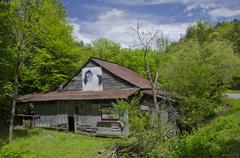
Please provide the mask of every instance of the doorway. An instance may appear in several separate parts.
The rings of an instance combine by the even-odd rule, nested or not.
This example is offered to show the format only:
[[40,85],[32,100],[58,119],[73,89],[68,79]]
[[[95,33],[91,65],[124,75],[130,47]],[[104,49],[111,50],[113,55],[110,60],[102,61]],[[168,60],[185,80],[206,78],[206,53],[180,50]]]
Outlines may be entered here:
[[68,116],[68,130],[72,132],[75,132],[75,126],[74,117],[72,116]]

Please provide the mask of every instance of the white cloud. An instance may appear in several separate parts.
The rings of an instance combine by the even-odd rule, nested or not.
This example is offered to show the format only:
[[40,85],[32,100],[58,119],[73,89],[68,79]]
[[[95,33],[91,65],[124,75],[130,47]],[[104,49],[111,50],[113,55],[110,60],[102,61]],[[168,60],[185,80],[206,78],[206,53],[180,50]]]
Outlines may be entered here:
[[[146,5],[165,4],[174,4],[172,3],[182,4],[186,6],[186,7],[185,11],[189,11],[200,8],[200,9],[207,10],[207,11],[215,8],[219,8],[223,7],[232,8],[238,6],[239,8],[239,0],[200,0],[99,0],[108,3],[116,4],[131,5]],[[232,14],[228,13],[226,14],[230,15]],[[235,15],[234,13],[233,15]]]
[[181,37],[181,36],[185,35],[187,27],[191,24],[193,23],[182,23],[180,24],[172,24],[158,25],[159,29],[162,30],[162,31],[164,35],[169,37],[170,40],[174,41],[178,41]]
[[104,13],[99,15],[98,18],[100,20],[107,20],[113,18],[121,18],[123,15],[124,14],[123,11],[113,8],[113,9]]
[[114,9],[105,12],[99,15],[95,21],[84,21],[80,22],[75,19],[69,19],[70,23],[74,26],[73,37],[78,41],[82,40],[86,43],[90,43],[90,42],[102,37],[107,38],[116,42],[120,43],[124,47],[130,47],[134,44],[133,42],[136,37],[134,31],[130,28],[136,28],[138,20],[143,26],[141,27],[145,30],[149,29],[149,26],[154,26],[156,30],[159,30],[172,41],[178,41],[181,35],[185,34],[187,26],[191,23],[160,24],[156,22],[151,21],[147,18],[143,16],[139,18],[137,15],[133,15],[114,8]]
[[213,2],[209,1],[203,2],[205,1],[199,1],[195,2],[191,1],[194,3],[187,2],[189,3],[184,3],[186,4],[186,8],[185,11],[189,11],[199,8],[206,10],[213,8],[218,6],[219,5]]
[[[109,6],[100,11],[101,13],[95,18],[90,20],[80,21],[70,18],[69,21],[72,25],[74,29],[73,33],[73,37],[78,41],[82,41],[85,43],[90,43],[95,40],[103,37],[121,43],[123,47],[129,46],[130,48],[133,44],[134,38],[136,34],[130,28],[136,28],[138,20],[143,24],[143,29],[147,29],[148,26],[154,26],[158,30],[159,30],[172,41],[178,41],[181,36],[184,35],[188,26],[194,23],[176,23],[162,24],[158,21],[166,21],[166,15],[158,15],[143,13],[145,14],[135,13],[132,11],[127,12],[114,8],[109,9]],[[110,3],[119,6],[119,4],[126,5],[151,5],[167,3],[183,4],[185,7],[186,16],[191,16],[195,15],[193,10],[201,8],[204,12],[204,16],[207,14],[213,18],[213,19],[217,19],[223,17],[231,17],[240,15],[239,0],[228,0],[230,1],[222,0],[97,0],[106,3]],[[99,6],[89,5],[90,10],[99,10]],[[167,22],[172,21],[168,20]]]
[[146,5],[161,4],[168,3],[179,2],[179,0],[99,0],[102,1],[113,4],[117,4],[132,5]]
[[73,29],[72,35],[75,40],[80,42],[81,41],[82,41],[87,44],[91,43],[91,41],[88,37],[84,36],[81,32],[81,28],[80,30],[81,26],[77,23],[77,19],[69,19],[69,23],[72,25]]
[[239,0],[227,0],[229,1],[223,0],[100,0],[98,1],[103,1],[109,3],[119,4],[134,5],[143,5],[160,4],[174,3],[191,4],[197,4],[202,6],[203,7],[207,7],[212,5],[216,6],[217,5],[224,5],[235,4],[239,3]]
[[207,13],[214,18],[219,17],[231,17],[240,15],[240,9],[238,10],[234,10],[223,7],[219,8],[217,8],[212,10]]

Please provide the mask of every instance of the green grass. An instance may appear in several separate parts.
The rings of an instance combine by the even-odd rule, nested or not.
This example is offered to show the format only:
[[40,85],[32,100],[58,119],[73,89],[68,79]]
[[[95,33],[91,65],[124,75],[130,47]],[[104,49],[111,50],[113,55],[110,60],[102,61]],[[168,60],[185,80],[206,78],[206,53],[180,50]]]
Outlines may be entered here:
[[227,90],[226,93],[235,94],[240,94],[240,90]]
[[[36,128],[32,129],[20,129],[14,131],[14,139],[12,145],[16,147],[23,147],[31,151],[31,152],[36,153],[37,157],[42,158],[93,158],[97,156],[97,151],[105,149],[111,147],[116,141],[116,139],[108,138],[101,138],[93,137],[77,134],[62,132],[50,130],[47,130]],[[2,134],[1,133],[0,138],[2,141],[6,141],[7,136]]]

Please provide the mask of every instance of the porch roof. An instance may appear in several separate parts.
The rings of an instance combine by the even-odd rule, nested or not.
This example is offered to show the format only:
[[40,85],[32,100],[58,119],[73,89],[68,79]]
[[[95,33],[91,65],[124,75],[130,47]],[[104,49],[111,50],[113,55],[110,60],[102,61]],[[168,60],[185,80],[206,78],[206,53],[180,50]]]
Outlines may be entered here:
[[118,99],[125,99],[137,92],[140,89],[136,88],[132,88],[128,89],[114,90],[94,91],[65,91],[57,92],[59,91],[49,92],[44,94],[40,93],[34,93],[21,96],[16,100],[19,102],[35,102],[48,101],[67,100],[99,100]]

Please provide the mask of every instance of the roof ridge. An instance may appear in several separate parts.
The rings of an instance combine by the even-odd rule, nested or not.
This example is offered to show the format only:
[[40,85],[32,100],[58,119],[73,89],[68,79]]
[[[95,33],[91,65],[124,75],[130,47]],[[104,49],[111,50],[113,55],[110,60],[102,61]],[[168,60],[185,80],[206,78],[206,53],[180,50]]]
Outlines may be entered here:
[[121,66],[128,69],[132,70],[134,72],[131,68],[129,68],[121,64],[114,62],[105,60],[100,58],[94,57],[91,56],[89,59],[95,59],[99,60],[110,63],[115,64],[119,66]]
[[136,72],[130,68],[125,66],[121,64],[117,64],[119,63],[109,61],[102,59],[94,57],[90,57],[91,60],[92,58],[95,59],[103,61],[108,63],[115,64],[119,66],[123,67],[123,68],[131,71],[137,75],[144,78],[145,80],[146,78],[144,76],[137,72]]
[[[126,81],[138,87],[143,89],[147,88],[148,89],[150,87],[149,80],[147,79],[143,76],[137,72],[136,72],[125,66],[112,62],[111,62],[104,60],[96,58],[90,58],[92,61],[104,68],[113,74]],[[121,72],[122,71],[128,71],[129,75],[128,73],[129,76],[126,75],[125,77],[123,74],[123,72]],[[114,67],[109,66],[109,64],[114,64],[116,66],[114,71]],[[136,82],[138,81],[142,83],[140,83]],[[119,74],[119,70],[120,72]]]

